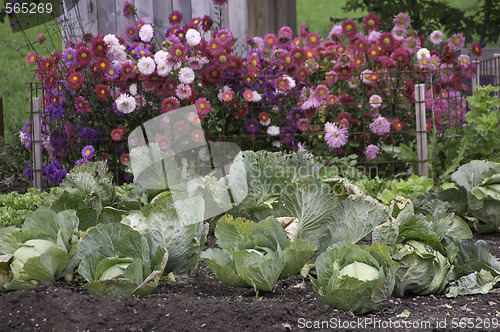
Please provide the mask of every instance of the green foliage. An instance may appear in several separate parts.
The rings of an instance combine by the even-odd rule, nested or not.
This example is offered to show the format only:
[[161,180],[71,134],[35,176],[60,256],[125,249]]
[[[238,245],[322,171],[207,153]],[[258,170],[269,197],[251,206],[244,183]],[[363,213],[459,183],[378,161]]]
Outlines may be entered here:
[[46,192],[41,192],[37,189],[33,188],[29,188],[25,194],[20,194],[16,192],[12,192],[8,194],[0,195],[0,220],[5,223],[11,226],[21,226],[24,222],[26,215],[33,211],[42,204],[49,194]]
[[77,270],[88,282],[85,286],[92,293],[117,297],[134,295],[139,296],[147,295],[155,289],[167,263],[168,253],[164,248],[159,247],[152,253],[147,240],[138,232],[126,225],[118,223],[99,225],[89,230],[87,234],[79,241],[77,254],[81,261]]
[[390,254],[391,249],[387,246],[376,243],[369,247],[350,244],[340,248],[332,248],[320,255],[316,261],[317,278],[311,277],[313,287],[327,304],[335,308],[362,314],[375,310],[390,297],[394,289],[397,264],[391,259]]
[[449,1],[439,0],[399,0],[395,1],[391,0],[356,0],[352,1],[348,1],[342,9],[348,12],[364,11],[377,14],[380,18],[381,24],[381,29],[385,31],[390,31],[393,25],[392,20],[394,16],[402,12],[408,14],[412,20],[412,27],[420,33],[428,37],[432,31],[439,29],[446,33],[450,36],[455,33],[460,33],[464,35],[468,41],[472,40],[474,36],[480,36],[481,45],[484,46],[488,43],[498,43],[500,35],[499,30],[492,27],[498,26],[499,21],[500,4],[496,1],[486,0],[472,13],[467,13],[464,9],[451,5]]
[[309,260],[317,247],[310,241],[306,239],[297,239],[291,242],[276,219],[271,217],[257,223],[243,218],[234,219],[227,214],[221,218],[217,224],[215,231],[217,243],[222,249],[209,249],[203,252],[201,256],[222,283],[235,287],[253,287],[256,292],[259,290],[272,291],[276,281],[298,273]]
[[412,174],[408,179],[404,179],[394,180],[389,183],[389,188],[387,188],[377,194],[377,198],[381,200],[384,204],[389,205],[392,200],[397,196],[400,196],[412,199],[416,198],[419,195],[429,190],[434,187],[434,182],[432,179],[425,176],[419,176]]

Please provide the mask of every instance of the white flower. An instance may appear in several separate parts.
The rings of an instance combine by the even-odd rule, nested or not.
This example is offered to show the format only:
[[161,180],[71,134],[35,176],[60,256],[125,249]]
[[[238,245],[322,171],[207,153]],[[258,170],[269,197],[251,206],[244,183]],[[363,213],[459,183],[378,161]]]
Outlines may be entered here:
[[107,44],[110,48],[116,47],[116,46],[120,45],[119,41],[114,34],[107,34],[103,39]]
[[197,30],[193,29],[188,29],[188,31],[186,33],[186,37],[187,43],[191,46],[195,46],[199,44],[201,40],[201,36],[199,32]]
[[139,35],[139,36],[143,42],[149,43],[152,40],[154,32],[153,27],[149,24],[145,24],[140,28]]
[[267,129],[267,134],[271,136],[278,136],[280,133],[280,128],[277,126],[269,126]]
[[253,95],[252,102],[258,102],[262,100],[262,96],[256,91],[253,91]]
[[139,72],[145,75],[149,75],[153,73],[156,67],[155,62],[151,57],[141,57],[138,62],[138,66]]
[[128,114],[134,111],[136,107],[136,102],[135,98],[129,95],[130,94],[122,93],[115,101],[115,103],[118,110],[123,113]]
[[281,146],[281,142],[279,141],[274,141],[271,143],[273,147],[278,148],[282,147]]
[[161,63],[158,63],[157,68],[158,75],[164,77],[168,76],[168,75],[172,70],[172,66],[165,62]]
[[163,50],[160,50],[155,53],[154,58],[157,65],[160,66],[161,63],[165,63],[169,58],[169,53]]
[[134,96],[137,95],[137,85],[138,84],[134,83],[130,85],[129,90],[130,94]]
[[188,67],[184,67],[179,70],[179,74],[178,74],[180,82],[186,84],[190,84],[194,81],[195,75],[194,71],[190,68]]
[[420,48],[417,52],[417,58],[419,59],[424,58],[428,58],[430,57],[430,53],[428,49],[426,48]]

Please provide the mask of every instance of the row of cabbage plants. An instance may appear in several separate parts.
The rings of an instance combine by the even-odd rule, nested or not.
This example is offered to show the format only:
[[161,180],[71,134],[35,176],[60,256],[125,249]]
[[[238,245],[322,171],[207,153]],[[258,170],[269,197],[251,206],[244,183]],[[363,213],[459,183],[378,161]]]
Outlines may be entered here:
[[[170,189],[149,189],[131,184],[118,187],[112,185],[112,178],[104,162],[85,163],[72,169],[62,183],[48,194],[39,208],[26,216],[22,227],[8,226],[0,229],[0,285],[3,290],[30,289],[42,280],[54,283],[63,278],[70,279],[76,274],[86,280],[86,287],[91,293],[115,296],[147,296],[162,280],[193,275],[200,260],[205,261],[222,283],[235,287],[253,287],[257,293],[273,291],[277,280],[299,273],[309,278],[318,294],[332,307],[362,313],[373,311],[391,296],[439,294],[445,292],[449,296],[486,293],[500,280],[500,262],[490,254],[488,242],[473,240],[471,229],[498,232],[500,224],[497,211],[500,206],[498,187],[500,165],[492,162],[474,161],[459,168],[452,176],[453,187],[429,191],[412,201],[399,195],[386,206],[343,178],[330,178],[310,155],[302,153],[293,154],[244,151],[236,156],[224,176],[216,177],[214,172],[200,177],[172,164],[175,160],[154,143],[142,148],[159,155],[152,160],[177,173],[179,181]],[[211,228],[214,232],[219,248],[205,249],[206,237]],[[207,213],[215,207],[225,210],[225,214],[207,218]],[[228,207],[223,192],[231,191],[235,204]],[[237,186],[246,182],[245,193]],[[371,245],[363,240],[371,234]]]

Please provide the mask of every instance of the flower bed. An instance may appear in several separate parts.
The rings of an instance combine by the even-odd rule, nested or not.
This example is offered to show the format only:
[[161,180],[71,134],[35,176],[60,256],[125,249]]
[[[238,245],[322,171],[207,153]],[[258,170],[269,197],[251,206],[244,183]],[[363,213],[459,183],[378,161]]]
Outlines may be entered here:
[[[405,14],[396,15],[392,32],[378,32],[379,20],[374,14],[366,15],[360,29],[352,19],[333,27],[326,41],[303,25],[295,38],[292,30],[284,25],[276,35],[247,38],[249,49],[244,55],[235,54],[235,36],[209,17],[195,18],[181,27],[182,13],[175,11],[168,17],[172,26],[165,34],[165,41],[158,43],[159,34],[147,19],[139,19],[127,28],[124,35],[87,35],[81,40],[67,42],[66,48],[47,58],[32,52],[27,55],[26,61],[37,65],[37,78],[44,83],[43,148],[49,152],[44,173],[52,183],[59,183],[71,167],[88,161],[105,159],[122,165],[121,173],[130,180],[125,168],[129,152],[125,139],[132,130],[146,121],[184,106],[194,104],[208,140],[228,140],[237,144],[243,149],[262,149],[311,150],[317,156],[357,154],[364,161],[379,160],[383,146],[413,142],[415,129],[413,112],[414,84],[427,83],[427,107],[433,109],[433,120],[428,120],[428,128],[461,125],[466,109],[463,79],[473,77],[475,70],[469,56],[459,54],[465,39],[457,33],[444,42],[440,31],[433,32],[428,40],[410,29],[410,18]],[[20,138],[26,146],[30,146],[30,123],[25,123]],[[161,134],[154,138],[163,150],[168,150],[170,142]],[[135,9],[128,2],[123,11],[126,16],[136,15]],[[473,43],[472,52],[477,55],[482,51]],[[218,1],[219,10],[225,1]]]

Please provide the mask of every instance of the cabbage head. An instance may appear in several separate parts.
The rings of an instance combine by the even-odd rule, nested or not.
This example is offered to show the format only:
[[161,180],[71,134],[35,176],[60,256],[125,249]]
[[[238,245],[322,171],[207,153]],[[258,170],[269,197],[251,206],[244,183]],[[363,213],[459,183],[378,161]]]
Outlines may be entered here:
[[347,244],[342,247],[328,249],[316,259],[316,268],[317,278],[311,277],[311,281],[314,289],[329,306],[346,311],[352,311],[357,314],[364,314],[375,310],[390,297],[394,289],[397,264],[390,257],[391,248],[375,242],[370,246],[358,246],[354,244]]

